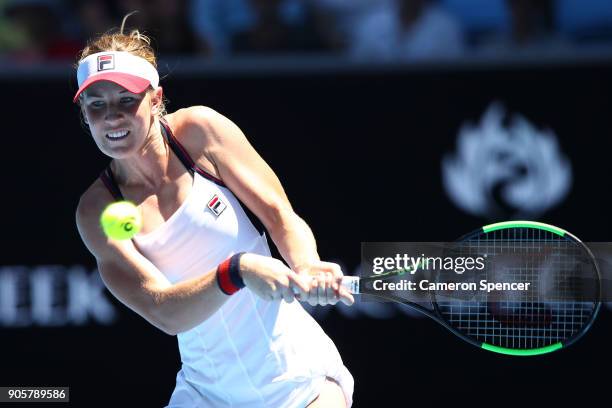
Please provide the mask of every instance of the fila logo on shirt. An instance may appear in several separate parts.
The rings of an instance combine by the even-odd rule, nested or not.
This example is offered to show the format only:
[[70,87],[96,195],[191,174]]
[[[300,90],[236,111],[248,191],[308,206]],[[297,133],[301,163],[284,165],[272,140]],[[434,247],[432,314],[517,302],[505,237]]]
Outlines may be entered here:
[[227,205],[220,199],[218,195],[215,194],[209,202],[208,201],[207,207],[218,217],[227,207]]
[[111,54],[107,55],[101,55],[97,57],[97,67],[98,72],[100,71],[107,70],[111,70],[115,68],[114,65],[114,56]]

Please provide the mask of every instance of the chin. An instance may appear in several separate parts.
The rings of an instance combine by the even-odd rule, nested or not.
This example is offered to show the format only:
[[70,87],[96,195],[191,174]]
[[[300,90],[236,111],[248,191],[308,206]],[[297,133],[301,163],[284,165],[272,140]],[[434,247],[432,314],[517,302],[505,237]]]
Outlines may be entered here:
[[107,147],[102,150],[104,154],[114,159],[124,159],[128,158],[132,156],[136,153],[136,149],[131,146],[126,146],[124,147],[119,147],[109,148]]

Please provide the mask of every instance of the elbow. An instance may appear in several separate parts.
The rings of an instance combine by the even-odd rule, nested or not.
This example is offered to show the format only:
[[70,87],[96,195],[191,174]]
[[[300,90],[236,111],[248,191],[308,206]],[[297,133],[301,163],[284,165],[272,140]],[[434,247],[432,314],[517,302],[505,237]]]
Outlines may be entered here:
[[170,336],[175,336],[182,332],[182,331],[175,330],[166,328],[161,330],[166,334]]
[[156,327],[166,334],[171,336],[175,336],[179,334],[187,331],[191,329],[196,326],[195,324],[191,325],[187,324],[187,323],[182,325],[178,322],[176,318],[175,319],[155,320],[154,326]]
[[182,325],[175,315],[175,317],[170,316],[163,318],[158,317],[149,321],[157,328],[166,334],[171,336],[175,336],[192,328],[192,327],[187,324]]
[[163,291],[155,291],[151,293],[151,297],[148,308],[147,308],[145,317],[154,327],[171,336],[175,336],[180,332],[184,330],[177,326],[177,319],[170,314],[172,314],[168,309],[164,296]]
[[154,323],[154,326],[160,330],[165,334],[169,335],[170,336],[175,336],[180,332],[174,329],[167,326],[159,325],[161,324]]
[[148,309],[147,320],[157,328],[166,334],[171,336],[175,336],[181,333],[189,330],[196,326],[200,323],[194,320],[188,313],[188,311],[173,302],[171,298],[164,296],[164,292],[161,291],[152,297],[152,301]]
[[162,331],[166,334],[170,336],[175,336],[181,332],[182,330],[177,326],[176,321],[169,317],[163,317],[158,314],[155,318],[155,322],[154,324],[158,329]]
[[163,316],[160,310],[154,307],[147,315],[146,320],[148,320],[152,325],[166,334],[171,336],[175,336],[182,331],[176,324],[172,319]]

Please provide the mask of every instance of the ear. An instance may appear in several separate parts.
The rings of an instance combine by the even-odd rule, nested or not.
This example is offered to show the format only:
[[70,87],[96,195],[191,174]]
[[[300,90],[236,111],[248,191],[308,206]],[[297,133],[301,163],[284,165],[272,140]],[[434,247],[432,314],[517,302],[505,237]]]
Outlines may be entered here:
[[158,87],[158,88],[154,90],[151,94],[151,111],[153,114],[157,114],[160,112],[163,100],[163,90],[161,86]]

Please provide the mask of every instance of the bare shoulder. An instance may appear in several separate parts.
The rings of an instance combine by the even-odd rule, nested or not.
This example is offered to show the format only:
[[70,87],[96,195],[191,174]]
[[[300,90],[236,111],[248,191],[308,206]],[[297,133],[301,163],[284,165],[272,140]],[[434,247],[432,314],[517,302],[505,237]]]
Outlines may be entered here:
[[115,200],[103,184],[100,179],[96,179],[92,184],[81,196],[76,211],[76,222],[78,230],[84,243],[93,255],[97,257],[103,254],[101,252],[106,244],[107,239],[103,233],[99,223],[99,219],[102,212],[107,205]]
[[230,134],[239,130],[235,124],[229,119],[220,113],[209,107],[203,106],[194,106],[181,109],[165,117],[174,131],[176,136],[181,142],[189,145],[196,144],[200,147],[210,146],[222,142]]
[[244,135],[233,122],[213,109],[205,106],[193,106],[188,108],[181,109],[165,117],[175,136],[201,168],[218,178],[222,179],[216,162],[219,152],[225,152],[233,143],[242,144],[246,139]]

